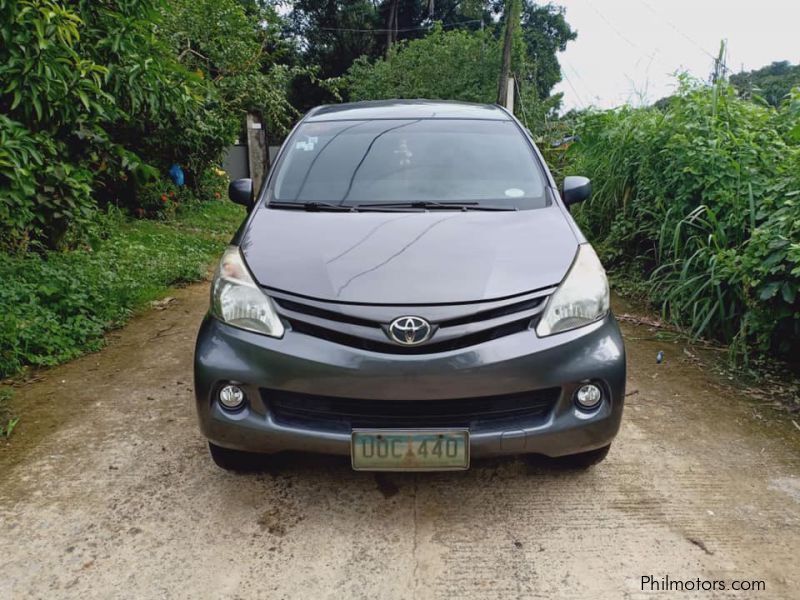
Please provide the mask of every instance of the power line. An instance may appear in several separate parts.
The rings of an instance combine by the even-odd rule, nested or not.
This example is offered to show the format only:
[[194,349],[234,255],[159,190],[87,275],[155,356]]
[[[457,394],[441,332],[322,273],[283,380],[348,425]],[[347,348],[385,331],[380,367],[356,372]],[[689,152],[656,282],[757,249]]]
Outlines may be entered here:
[[[432,29],[433,25],[393,29],[369,29],[347,28],[321,27],[317,29],[324,31],[343,32],[377,33],[387,33],[391,31],[396,32],[406,32],[428,30]],[[442,28],[453,27],[477,23],[481,23],[482,19],[474,19],[455,23],[442,24]]]
[[530,131],[527,116],[525,110],[524,103],[522,100],[522,95],[519,83],[519,78],[516,74],[512,74],[512,79],[516,88],[517,97],[518,99],[524,123],[526,128]]
[[586,2],[590,7],[608,26],[620,38],[633,48],[639,50],[643,56],[653,59],[657,58],[656,57],[655,53],[651,54],[647,54],[645,50],[626,36],[600,11],[596,8],[591,0],[586,0]]
[[581,105],[583,109],[587,109],[588,107],[586,103],[585,103],[573,84],[570,79],[566,72],[562,68],[562,74],[566,80],[569,86],[572,90]]
[[581,85],[589,95],[590,99],[596,99],[598,97],[591,88],[582,77],[578,70],[564,57],[563,60],[567,68],[568,68],[574,73]]
[[[640,58],[646,58],[650,59],[650,65],[654,60],[671,71],[677,70],[674,65],[668,63],[662,57],[658,56],[658,49],[654,52],[648,54],[646,50],[626,36],[601,12],[597,8],[591,0],[585,0],[585,2],[611,30],[627,44],[640,52]],[[706,51],[690,38],[684,34],[681,34],[697,46],[706,54],[711,57],[716,61],[716,57]],[[698,76],[685,66],[682,66],[684,70],[691,73],[695,76]],[[672,24],[672,26],[677,32],[677,27]],[[727,67],[723,65],[723,69],[727,70]],[[640,0],[644,4],[646,0]],[[653,10],[651,6],[647,6],[651,10]]]
[[[687,34],[674,23],[664,15],[658,11],[646,0],[638,0],[654,14],[658,16],[680,35],[713,60],[717,62],[719,57],[709,52],[698,42],[693,38]],[[723,61],[720,66],[727,72],[732,72]]]

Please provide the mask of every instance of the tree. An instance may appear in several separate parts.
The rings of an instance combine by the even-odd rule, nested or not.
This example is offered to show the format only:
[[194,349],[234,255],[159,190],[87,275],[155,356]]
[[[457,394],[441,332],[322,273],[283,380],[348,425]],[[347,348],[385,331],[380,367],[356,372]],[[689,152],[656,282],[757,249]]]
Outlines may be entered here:
[[355,100],[398,98],[417,98],[444,99],[491,103],[495,99],[501,44],[488,32],[444,31],[438,23],[432,32],[424,38],[396,43],[390,51],[387,57],[371,62],[366,55],[356,60],[348,71],[346,77],[350,99]]
[[78,242],[98,207],[111,203],[138,209],[149,188],[163,182],[170,164],[180,162],[190,185],[199,191],[202,176],[233,140],[245,110],[258,110],[276,127],[287,127],[296,115],[286,99],[286,89],[293,74],[309,71],[277,64],[292,43],[282,39],[283,22],[274,11],[255,4],[246,8],[237,0],[137,0],[90,2],[85,0],[0,0],[0,248],[24,250],[32,243],[61,248],[67,240]]
[[283,21],[273,8],[252,4],[245,8],[239,0],[172,0],[168,8],[163,9],[162,34],[169,42],[177,58],[187,69],[212,83],[218,94],[222,112],[233,120],[234,128],[240,127],[247,112],[256,112],[268,123],[270,131],[285,132],[297,115],[286,96],[292,77],[310,72],[300,67],[290,67],[280,61],[292,59],[294,49],[283,37]]
[[567,44],[577,38],[577,32],[572,30],[566,20],[564,8],[550,4],[542,5],[526,0],[523,5],[521,20],[522,35],[525,45],[530,71],[522,74],[527,82],[534,87],[535,93],[539,99],[544,100],[550,96],[554,86],[562,80],[561,70],[556,53],[565,51]]
[[778,61],[756,70],[735,74],[730,77],[730,82],[736,89],[740,96],[746,99],[750,99],[756,96],[763,98],[769,104],[776,107],[787,99],[792,88],[800,85],[800,65],[793,65],[788,61]]
[[[380,28],[380,17],[376,5],[370,0],[298,0],[292,4],[292,9],[288,16],[287,33],[299,40],[302,64],[318,67],[318,78],[323,80],[334,79],[344,74],[353,62],[360,56],[374,57],[379,55],[381,46],[376,33],[372,30]],[[332,93],[317,84],[313,77],[298,77],[294,82],[291,97],[294,106],[303,111],[319,104],[336,100]]]
[[[505,27],[504,0],[301,0],[294,3],[289,17],[291,34],[301,41],[301,53],[304,64],[318,64],[320,78],[338,78],[346,72],[357,58],[362,57],[371,60],[389,56],[389,49],[398,42],[420,39],[431,33],[434,22],[441,22],[444,31],[486,32],[495,39],[499,38]],[[567,42],[577,37],[566,22],[563,9],[549,4],[540,5],[530,0],[516,0],[521,7],[520,30],[515,36],[510,70],[520,81],[520,87],[532,87],[540,100],[549,99],[552,88],[561,78],[556,53],[565,49]],[[333,96],[307,80],[300,79],[294,84],[293,103],[302,109],[333,100]],[[496,98],[500,65],[498,57],[492,101]],[[525,51],[524,57],[517,52],[521,48]]]
[[207,91],[203,83],[180,66],[163,43],[153,34],[160,0],[132,0],[122,3],[101,3],[72,0],[4,0],[0,2],[0,112],[5,116],[0,122],[0,243],[7,247],[23,248],[30,240],[60,247],[69,228],[78,228],[87,223],[97,202],[113,201],[133,189],[136,183],[157,173],[159,135],[171,124],[183,122],[202,107]]

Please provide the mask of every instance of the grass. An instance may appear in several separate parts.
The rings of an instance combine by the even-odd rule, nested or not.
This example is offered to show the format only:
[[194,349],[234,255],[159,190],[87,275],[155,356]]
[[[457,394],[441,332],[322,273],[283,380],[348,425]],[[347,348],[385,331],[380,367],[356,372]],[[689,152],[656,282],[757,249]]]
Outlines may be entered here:
[[[166,292],[171,286],[202,280],[207,276],[209,267],[222,250],[244,217],[243,208],[227,202],[204,202],[184,206],[173,219],[163,221],[131,220],[113,212],[101,217],[92,229],[92,243],[77,250],[18,256],[0,255],[0,315],[0,378],[10,377],[29,367],[56,365],[103,347],[105,333],[124,324],[130,317]],[[0,436],[7,430],[10,417],[2,414],[2,406],[7,397],[0,393]]]
[[6,387],[0,387],[0,438],[6,437],[10,437],[19,419],[12,416],[11,410],[8,405],[8,401],[13,397],[13,389]]
[[[707,338],[728,346],[731,363],[747,367],[760,357],[780,358],[795,364],[800,351],[800,175],[800,113],[789,102],[777,109],[741,99],[722,82],[712,87],[681,77],[678,91],[666,105],[582,113],[575,122],[581,140],[571,145],[566,155],[566,171],[585,174],[596,182],[593,199],[576,208],[573,214],[600,254],[619,289],[645,299],[661,309],[664,318],[685,330],[695,339]],[[800,100],[800,88],[792,96]]]

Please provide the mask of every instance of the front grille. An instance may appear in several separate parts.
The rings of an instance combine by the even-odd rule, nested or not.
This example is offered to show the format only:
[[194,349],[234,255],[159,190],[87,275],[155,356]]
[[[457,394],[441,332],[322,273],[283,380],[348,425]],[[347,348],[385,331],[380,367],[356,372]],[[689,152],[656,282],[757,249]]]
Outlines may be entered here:
[[438,323],[442,327],[449,327],[466,324],[480,322],[534,309],[540,307],[545,299],[540,297],[494,309],[483,311],[462,317],[445,320]]
[[322,318],[331,321],[347,323],[370,327],[376,326],[376,322],[344,314],[296,302],[281,298],[274,298],[275,302],[281,307],[295,312]]
[[[369,351],[390,354],[426,354],[443,352],[465,348],[534,328],[546,301],[546,295],[485,309],[465,307],[451,316],[432,322],[435,332],[431,340],[417,346],[405,346],[392,342],[385,333],[390,321],[404,311],[397,308],[384,307],[385,317],[379,312],[381,320],[372,319],[354,315],[281,297],[273,297],[282,316],[288,322],[293,331],[343,345]],[[424,308],[418,308],[412,312],[424,317],[426,312]]]
[[486,342],[496,338],[527,330],[531,323],[531,318],[506,324],[475,333],[439,342],[433,341],[417,346],[403,346],[389,342],[381,342],[336,331],[294,319],[289,319],[289,323],[294,331],[344,345],[369,351],[385,353],[411,355],[444,352],[464,348]]
[[361,427],[386,428],[462,427],[475,431],[512,427],[532,426],[545,420],[559,397],[560,388],[550,388],[536,391],[495,396],[437,400],[369,400],[313,395],[277,390],[262,389],[261,394],[277,423],[293,426],[342,432]]

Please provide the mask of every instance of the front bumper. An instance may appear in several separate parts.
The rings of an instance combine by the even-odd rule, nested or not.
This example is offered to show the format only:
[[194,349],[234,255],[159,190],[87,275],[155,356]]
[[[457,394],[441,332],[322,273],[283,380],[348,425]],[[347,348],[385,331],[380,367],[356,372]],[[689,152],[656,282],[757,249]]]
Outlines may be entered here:
[[[222,447],[255,452],[299,451],[350,455],[350,433],[308,424],[280,422],[262,397],[262,390],[268,389],[320,396],[365,399],[376,402],[391,400],[438,400],[485,397],[560,388],[560,394],[545,417],[533,422],[507,423],[470,432],[472,457],[536,453],[555,457],[593,450],[609,444],[619,429],[625,394],[625,358],[623,342],[615,319],[610,315],[601,321],[574,331],[539,339],[533,331],[523,331],[460,350],[424,355],[391,355],[357,349],[288,330],[280,340],[231,327],[207,316],[199,332],[195,354],[195,392],[201,430],[210,441]],[[221,382],[235,381],[248,393],[248,406],[233,414],[222,409],[213,397]],[[576,408],[572,396],[578,384],[587,380],[600,382],[606,393],[602,404],[590,414]]]

